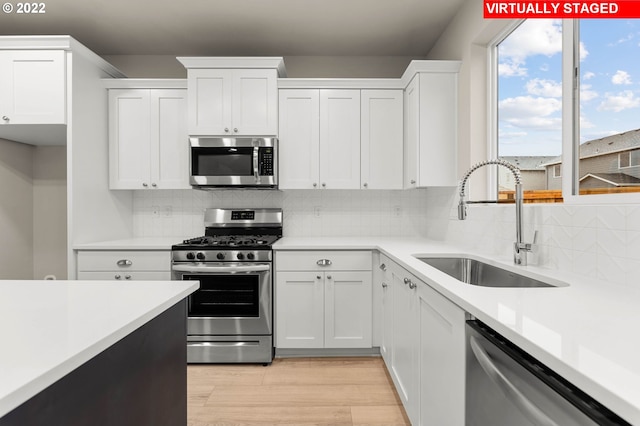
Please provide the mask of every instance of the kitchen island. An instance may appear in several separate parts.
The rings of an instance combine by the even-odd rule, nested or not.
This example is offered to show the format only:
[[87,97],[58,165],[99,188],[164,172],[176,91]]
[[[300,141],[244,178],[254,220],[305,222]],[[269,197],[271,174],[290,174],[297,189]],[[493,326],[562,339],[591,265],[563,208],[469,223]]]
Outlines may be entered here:
[[0,337],[2,344],[0,355],[0,425],[82,424],[121,425],[147,424],[162,425],[186,425],[186,297],[198,288],[198,282],[156,281],[122,282],[110,281],[0,281]]

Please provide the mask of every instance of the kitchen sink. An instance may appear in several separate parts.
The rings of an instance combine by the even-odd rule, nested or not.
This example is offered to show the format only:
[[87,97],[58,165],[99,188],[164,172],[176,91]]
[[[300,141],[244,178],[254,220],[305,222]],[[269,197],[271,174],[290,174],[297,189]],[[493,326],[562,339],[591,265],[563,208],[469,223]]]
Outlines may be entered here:
[[526,276],[510,270],[483,262],[474,258],[466,257],[428,257],[415,255],[417,259],[441,271],[462,282],[472,285],[487,287],[522,288],[547,287],[559,287],[568,286],[568,284],[560,281],[544,278],[538,279]]

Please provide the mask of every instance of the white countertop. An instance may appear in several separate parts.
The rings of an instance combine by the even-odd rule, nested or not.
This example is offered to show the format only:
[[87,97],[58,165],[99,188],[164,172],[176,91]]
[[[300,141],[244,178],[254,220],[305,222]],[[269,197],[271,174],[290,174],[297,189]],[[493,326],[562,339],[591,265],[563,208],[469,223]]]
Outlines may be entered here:
[[438,242],[417,239],[363,238],[283,238],[274,245],[274,250],[303,250],[376,249],[385,254],[469,313],[487,324],[617,414],[632,424],[640,424],[640,339],[637,334],[640,323],[640,289],[600,282],[596,279],[531,266],[514,267],[511,259],[487,259],[507,268],[515,268],[525,274],[543,276],[569,283],[568,287],[511,289],[480,287],[464,284],[413,257],[414,254],[466,253],[453,246]]
[[128,282],[106,281],[0,281],[0,337],[1,341],[0,360],[0,418],[136,329],[186,297],[198,288],[198,282],[188,281],[136,281]]
[[74,244],[73,249],[76,250],[171,250],[171,246],[179,243],[190,237],[177,237],[141,237],[113,240]]

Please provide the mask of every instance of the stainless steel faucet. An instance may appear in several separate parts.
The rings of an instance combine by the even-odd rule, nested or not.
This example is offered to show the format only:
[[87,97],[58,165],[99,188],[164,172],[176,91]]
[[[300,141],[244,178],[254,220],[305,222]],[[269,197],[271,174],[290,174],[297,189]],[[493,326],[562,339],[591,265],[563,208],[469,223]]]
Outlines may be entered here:
[[503,160],[498,159],[494,159],[481,162],[474,165],[466,172],[460,182],[460,199],[458,207],[458,220],[465,220],[467,216],[467,207],[465,199],[465,189],[467,181],[471,174],[478,169],[484,166],[491,165],[499,165],[507,168],[513,173],[515,180],[515,194],[516,216],[516,241],[514,244],[514,253],[513,257],[515,265],[527,265],[527,258],[526,253],[532,251],[533,244],[535,244],[536,236],[534,236],[534,243],[524,243],[522,233],[523,226],[522,221],[523,194],[521,173],[519,169],[513,164]]

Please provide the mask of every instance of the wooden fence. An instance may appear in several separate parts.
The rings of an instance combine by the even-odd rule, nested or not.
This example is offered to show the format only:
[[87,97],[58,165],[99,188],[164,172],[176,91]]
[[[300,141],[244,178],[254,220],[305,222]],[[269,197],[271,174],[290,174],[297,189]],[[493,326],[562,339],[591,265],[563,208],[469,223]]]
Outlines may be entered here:
[[[527,203],[563,203],[562,190],[530,190],[523,192],[524,202]],[[608,194],[619,193],[625,193],[640,192],[640,187],[619,187],[615,188],[608,188],[586,189],[580,190],[580,195]],[[515,201],[515,191],[499,191],[499,203],[511,203]]]

